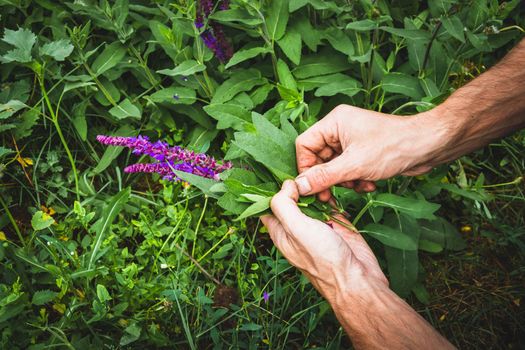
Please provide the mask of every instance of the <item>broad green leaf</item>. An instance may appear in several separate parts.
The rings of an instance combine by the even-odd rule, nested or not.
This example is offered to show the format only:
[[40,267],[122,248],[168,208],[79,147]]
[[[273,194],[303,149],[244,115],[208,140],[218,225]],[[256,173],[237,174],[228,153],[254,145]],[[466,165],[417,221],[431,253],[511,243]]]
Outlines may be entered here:
[[410,293],[411,290],[417,281],[418,273],[418,250],[404,250],[385,246],[385,254],[387,262],[390,281],[390,286],[400,297],[407,297]]
[[178,65],[173,69],[165,69],[157,71],[157,73],[169,76],[190,76],[198,72],[206,70],[206,66],[203,64],[201,64],[194,60],[188,60],[183,62]]
[[277,63],[277,71],[279,79],[280,85],[281,85],[288,89],[292,90],[297,91],[297,85],[295,80],[288,66],[283,60],[279,59]]
[[119,120],[121,120],[129,117],[140,120],[141,118],[141,113],[140,109],[133,104],[133,103],[127,98],[121,102],[116,106],[110,109],[109,113],[113,116]]
[[33,214],[31,221],[31,224],[34,230],[37,231],[43,230],[49,227],[53,224],[55,223],[55,221],[52,216],[42,211],[38,211]]
[[218,183],[217,181],[212,179],[206,178],[196,175],[180,171],[174,170],[175,175],[184,181],[196,187],[200,190],[206,195],[213,198],[219,198],[218,193],[212,191],[211,188]]
[[302,47],[301,34],[297,32],[293,31],[288,31],[281,39],[277,41],[278,44],[285,54],[294,64],[299,65],[301,58],[301,51]]
[[347,76],[345,79],[332,81],[332,82],[322,86],[315,91],[315,96],[333,96],[337,94],[343,94],[351,97],[361,91],[361,84],[356,80]]
[[40,48],[40,55],[47,55],[51,57],[57,61],[62,61],[70,55],[73,51],[74,47],[71,43],[69,39],[62,39],[55,41],[51,42],[44,45]]
[[98,76],[109,70],[113,68],[123,60],[126,53],[126,48],[119,42],[113,42],[105,47],[101,54],[96,58],[91,67],[91,70]]
[[230,128],[241,131],[244,130],[246,125],[251,123],[251,113],[247,110],[239,105],[229,104],[211,104],[203,108],[205,112],[218,121],[217,128],[220,129],[226,129]]
[[262,197],[257,201],[249,206],[245,211],[241,213],[241,215],[237,218],[234,220],[236,221],[244,219],[248,217],[255,216],[269,209],[272,197]]
[[239,329],[239,330],[244,331],[257,331],[263,328],[263,326],[253,323],[245,323],[247,324],[243,324]]
[[366,226],[361,232],[366,234],[378,240],[385,245],[395,248],[407,250],[417,250],[418,246],[418,242],[412,237],[402,232],[397,229],[381,224],[371,223]]
[[378,23],[370,19],[365,19],[363,20],[350,22],[346,27],[346,29],[348,29],[358,31],[369,31],[374,29],[378,27]]
[[149,96],[150,100],[157,103],[183,104],[193,104],[196,100],[196,94],[195,90],[189,88],[178,86],[174,86],[172,87],[166,88],[158,91]]
[[447,32],[455,38],[464,43],[465,42],[464,27],[464,26],[460,19],[457,15],[455,15],[450,17],[446,17],[442,19],[442,23]]
[[385,26],[381,26],[380,29],[400,37],[412,40],[417,40],[424,41],[426,44],[431,38],[431,33],[423,30],[413,29],[405,29],[389,27]]
[[163,49],[170,58],[174,61],[176,61],[177,55],[177,37],[172,31],[172,30],[163,24],[155,20],[151,20],[149,23],[149,27],[153,36],[156,41]]
[[430,203],[423,199],[418,199],[402,197],[394,194],[386,193],[381,193],[373,200],[374,206],[382,206],[392,208],[400,212],[410,216],[416,219],[435,219],[434,213],[440,208],[440,204]]
[[347,60],[344,56],[338,54],[336,55],[317,54],[303,57],[301,65],[296,68],[292,71],[293,75],[298,79],[303,79],[311,77],[341,72],[347,70],[350,66]]
[[96,83],[92,81],[78,81],[76,82],[67,82],[65,83],[63,92],[65,93],[69,91],[83,87],[92,86],[92,85],[96,85]]
[[10,101],[4,104],[0,104],[0,120],[5,119],[6,119],[14,114],[20,110],[26,108],[27,106],[26,104],[18,100],[10,100]]
[[99,300],[99,301],[103,303],[107,301],[112,300],[112,298],[104,285],[100,284],[97,284],[96,289],[96,293]]
[[348,75],[340,73],[336,73],[334,74],[315,76],[311,77],[300,80],[297,82],[298,86],[301,90],[308,91],[312,90],[316,88],[324,86],[338,81],[347,79]]
[[291,13],[303,7],[308,4],[309,0],[290,0],[289,3],[289,12]]
[[257,56],[263,53],[267,53],[271,51],[268,48],[264,47],[256,47],[248,49],[236,51],[225,66],[225,70],[237,64]]
[[192,105],[176,105],[176,112],[187,116],[200,125],[207,129],[211,129],[215,128],[214,124],[209,116],[206,115],[201,108],[197,108]]
[[455,227],[443,218],[439,218],[436,220],[429,221],[427,220],[423,220],[418,223],[420,223],[421,239],[447,249],[454,250],[461,250],[465,248],[466,244],[459,232]]
[[[89,270],[97,260],[99,258],[98,254],[102,244],[106,236],[106,234],[110,229],[113,222],[116,217],[120,212],[129,199],[131,194],[131,188],[127,187],[114,196],[108,201],[106,203],[102,210],[100,218],[91,226],[90,231],[96,234],[92,244],[92,249],[87,265],[87,270]],[[97,289],[97,295],[98,293],[98,287]]]
[[137,323],[133,322],[133,323],[126,327],[122,336],[119,342],[120,346],[125,346],[139,339],[141,334],[141,328]]
[[311,51],[316,52],[317,50],[317,46],[320,44],[322,35],[321,31],[313,27],[310,22],[309,18],[303,15],[294,14],[291,29],[299,33],[303,33],[302,38],[303,41]]
[[269,35],[272,41],[279,40],[284,35],[288,20],[289,17],[288,0],[280,0],[278,1],[271,1],[266,18],[266,24]]
[[419,250],[420,250],[433,253],[438,253],[442,251],[443,251],[443,246],[437,243],[423,239],[419,239]]
[[[439,17],[439,15],[447,13],[450,9],[452,5],[457,3],[458,0],[433,0],[428,2],[428,5],[431,12],[432,16],[437,17]],[[480,0],[485,3],[486,3],[486,0]]]
[[218,87],[211,101],[212,104],[221,104],[230,101],[237,94],[244,91],[250,91],[254,87],[266,83],[266,79],[261,77],[260,71],[253,69],[249,69],[247,70],[240,70],[235,72],[230,79],[227,80]]
[[349,37],[345,33],[345,32],[337,28],[332,27],[325,30],[323,34],[323,38],[327,39],[330,44],[331,44],[333,48],[349,56],[353,56],[355,51],[354,46],[352,42]]
[[237,9],[233,9],[218,11],[210,15],[209,18],[215,20],[222,22],[239,22],[245,24],[249,26],[256,26],[263,23],[260,17],[253,16],[245,10],[240,8],[235,8]]
[[20,28],[16,31],[8,29],[5,29],[4,34],[2,41],[3,41],[15,47],[16,48],[11,50],[1,57],[3,62],[11,62],[15,61],[17,62],[24,63],[32,61],[31,51],[38,37],[32,32],[28,29]]
[[423,92],[419,83],[419,79],[415,77],[401,73],[389,73],[383,77],[382,86],[383,90],[387,92],[401,94],[407,96],[416,101],[419,101],[423,96]]
[[35,305],[43,305],[52,301],[59,293],[49,290],[39,290],[34,293],[32,299],[32,304]]

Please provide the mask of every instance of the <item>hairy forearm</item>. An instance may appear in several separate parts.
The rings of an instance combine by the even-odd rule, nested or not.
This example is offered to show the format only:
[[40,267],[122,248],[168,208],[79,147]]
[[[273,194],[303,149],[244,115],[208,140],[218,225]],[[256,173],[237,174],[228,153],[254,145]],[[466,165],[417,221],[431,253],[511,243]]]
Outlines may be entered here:
[[388,288],[378,288],[360,296],[338,293],[330,302],[338,319],[351,339],[355,348],[360,349],[453,349],[454,347],[434,329],[404,301]]
[[423,125],[431,126],[435,132],[429,142],[435,141],[434,149],[428,160],[433,166],[452,160],[484,146],[494,140],[508,135],[525,126],[525,38],[498,64],[455,92],[442,104],[430,111],[418,116]]

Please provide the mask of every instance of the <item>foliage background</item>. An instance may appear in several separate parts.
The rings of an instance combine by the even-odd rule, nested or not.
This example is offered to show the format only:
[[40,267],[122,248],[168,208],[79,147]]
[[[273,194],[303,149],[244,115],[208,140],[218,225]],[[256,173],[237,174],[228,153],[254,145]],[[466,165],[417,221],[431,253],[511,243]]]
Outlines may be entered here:
[[[94,139],[97,134],[135,135],[140,133],[222,157],[240,155],[231,144],[235,131],[250,131],[252,110],[278,126],[283,116],[301,132],[339,104],[345,103],[388,113],[413,114],[433,107],[450,93],[493,65],[523,36],[524,8],[520,1],[352,1],[297,0],[283,1],[232,1],[230,11],[216,11],[209,19],[223,25],[236,54],[223,64],[205,47],[193,23],[197,3],[190,1],[0,1],[0,77],[0,200],[0,257],[2,264],[0,287],[0,343],[3,348],[181,347],[186,348],[338,348],[350,345],[329,308],[303,276],[297,273],[277,252],[256,220],[233,222],[233,216],[192,187],[161,183],[156,178],[123,174],[119,169],[136,158],[121,149],[100,147]],[[524,136],[521,132],[424,176],[412,179],[398,178],[379,183],[378,192],[367,196],[337,189],[338,198],[358,221],[390,277],[392,286],[460,348],[517,346],[523,331],[524,201],[522,180]],[[375,241],[371,227],[393,237],[408,236],[420,250],[407,250],[395,240]],[[433,209],[421,216],[413,210],[430,204]],[[263,290],[270,294],[269,302],[264,301]]]

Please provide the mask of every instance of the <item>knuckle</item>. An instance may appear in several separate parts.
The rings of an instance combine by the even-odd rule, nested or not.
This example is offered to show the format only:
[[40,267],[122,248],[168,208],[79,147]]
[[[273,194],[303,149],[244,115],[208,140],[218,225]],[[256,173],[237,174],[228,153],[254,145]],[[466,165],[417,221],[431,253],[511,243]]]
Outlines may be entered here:
[[313,176],[315,182],[324,184],[325,183],[330,182],[331,178],[331,175],[326,166],[320,166],[315,169]]

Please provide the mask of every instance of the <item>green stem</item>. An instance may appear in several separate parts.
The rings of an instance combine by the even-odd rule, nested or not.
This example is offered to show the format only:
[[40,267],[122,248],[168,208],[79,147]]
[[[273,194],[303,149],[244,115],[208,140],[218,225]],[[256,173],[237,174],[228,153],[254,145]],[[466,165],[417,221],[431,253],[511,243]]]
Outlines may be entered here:
[[44,82],[43,76],[39,77],[40,87],[45,101],[52,119],[53,124],[54,124],[62,144],[63,144],[65,150],[71,165],[74,176],[76,194],[78,202],[80,201],[78,173],[73,156],[68,146],[65,138],[62,132],[60,125],[58,121],[58,117],[54,110],[52,106],[45,87]]
[[193,257],[195,252],[196,242],[199,229],[207,207],[209,197],[207,196],[205,196],[205,200],[204,202],[203,209],[199,218],[195,231],[195,236],[193,244],[191,256]]
[[16,222],[2,196],[0,196],[0,203],[6,212],[11,223],[14,228],[16,233],[24,247],[25,248],[26,247],[26,243]]
[[373,204],[375,202],[372,200],[370,200],[361,210],[357,215],[355,218],[352,223],[355,227],[361,218]]

